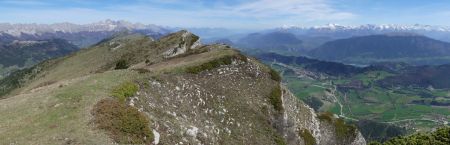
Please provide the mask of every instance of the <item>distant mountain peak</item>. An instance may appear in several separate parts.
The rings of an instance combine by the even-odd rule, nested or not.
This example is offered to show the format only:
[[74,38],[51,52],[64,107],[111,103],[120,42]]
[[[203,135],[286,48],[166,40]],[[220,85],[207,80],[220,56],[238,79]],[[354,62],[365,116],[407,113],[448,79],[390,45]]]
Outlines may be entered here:
[[151,24],[146,25],[146,24],[137,23],[133,23],[128,21],[122,20],[115,20],[107,19],[102,21],[86,24],[76,24],[67,22],[50,24],[37,24],[33,23],[27,24],[20,24],[0,23],[0,33],[4,33],[18,37],[24,34],[33,35],[39,35],[45,33],[49,33],[62,32],[66,33],[87,32],[111,31],[134,30],[141,30],[146,29],[156,31],[165,31],[163,27]]
[[312,30],[316,29],[339,30],[377,30],[396,31],[441,31],[450,32],[450,27],[446,26],[435,26],[429,25],[415,24],[411,25],[391,24],[381,24],[377,25],[375,24],[353,25],[343,25],[332,23],[328,23],[330,24],[314,26],[309,27],[296,25],[282,25],[284,26],[277,28],[280,29],[297,29]]

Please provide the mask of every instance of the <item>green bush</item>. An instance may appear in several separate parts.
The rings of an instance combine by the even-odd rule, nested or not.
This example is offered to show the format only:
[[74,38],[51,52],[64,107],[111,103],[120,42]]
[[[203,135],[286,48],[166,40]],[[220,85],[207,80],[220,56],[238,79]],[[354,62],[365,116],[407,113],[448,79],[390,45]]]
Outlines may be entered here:
[[130,82],[126,82],[113,89],[112,93],[111,93],[113,97],[117,98],[120,102],[125,102],[127,98],[133,96],[138,90],[138,86],[134,83]]
[[153,134],[149,126],[150,123],[146,116],[133,107],[125,105],[125,104],[113,99],[103,99],[96,104],[93,109],[92,113],[94,117],[94,122],[98,128],[107,131],[111,138],[116,142],[120,144],[150,144],[153,139]]
[[283,111],[282,100],[282,91],[280,85],[277,85],[271,92],[269,98],[270,103],[271,103],[275,110],[279,111],[279,112]]
[[317,144],[315,139],[312,134],[311,134],[309,130],[305,129],[301,129],[299,133],[299,135],[303,138],[305,145],[315,145]]
[[118,69],[125,69],[129,68],[129,65],[127,61],[123,59],[122,59],[120,60],[116,63],[115,69],[117,70]]
[[274,140],[276,144],[277,145],[287,145],[287,144],[284,138],[278,134],[276,133],[274,133],[273,138],[274,136]]
[[334,118],[332,113],[328,112],[326,112],[318,115],[317,118],[321,121],[326,121],[334,126],[335,133],[338,140],[342,142],[350,138],[352,138],[356,136],[356,128],[354,125],[350,125],[346,124],[344,120],[339,118]]
[[342,141],[343,140],[355,137],[356,135],[356,127],[352,125],[347,125],[343,119],[337,119],[334,121],[334,125],[337,138]]
[[367,141],[373,141],[384,142],[394,137],[405,135],[407,134],[407,130],[403,127],[387,123],[381,123],[376,121],[370,120],[366,120],[362,119],[355,123],[358,127],[358,129]]
[[[450,143],[450,127],[443,127],[445,128],[440,128],[433,132],[429,133],[418,133],[413,135],[397,137],[389,140],[383,143],[383,145],[434,145],[449,145]],[[370,144],[373,145],[380,145],[382,144],[378,142],[374,142]]]
[[233,59],[237,59],[245,61],[246,60],[242,57],[246,57],[244,56],[239,55],[235,55],[233,56],[227,56],[210,61],[199,65],[186,68],[185,71],[189,73],[197,74],[201,72],[206,70],[210,70],[218,67],[222,65],[227,65],[231,64]]
[[327,121],[331,123],[333,121],[333,117],[334,118],[332,113],[330,112],[326,112],[318,114],[317,118],[321,121]]
[[277,82],[281,82],[281,78],[282,79],[278,72],[275,70],[271,68],[270,69],[269,74],[271,75],[271,79],[277,81]]

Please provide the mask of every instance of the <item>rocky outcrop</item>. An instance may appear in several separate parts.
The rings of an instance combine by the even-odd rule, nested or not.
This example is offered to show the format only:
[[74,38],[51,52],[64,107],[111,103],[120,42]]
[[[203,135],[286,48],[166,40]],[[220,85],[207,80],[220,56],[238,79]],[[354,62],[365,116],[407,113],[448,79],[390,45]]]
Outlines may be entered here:
[[303,137],[299,136],[300,132],[305,129],[309,131],[314,138],[316,143],[321,145],[338,144],[347,144],[362,145],[366,144],[365,140],[360,133],[356,130],[354,130],[354,135],[344,139],[339,139],[337,134],[335,130],[336,126],[329,122],[320,120],[314,110],[302,102],[297,99],[287,88],[282,86],[283,90],[283,96],[282,94],[284,108],[283,117],[281,118],[281,122],[282,132],[288,143],[293,145],[296,144],[302,144],[306,141]]
[[168,50],[163,53],[163,54],[165,58],[169,58],[177,56],[185,53],[189,51],[190,50],[194,49],[201,45],[199,38],[199,37],[185,30],[183,30],[179,32],[171,35],[181,35],[181,36],[177,38],[181,39],[180,43],[173,44]]
[[[197,48],[197,40],[188,32],[183,31],[173,35],[180,35],[181,42],[163,53],[166,59],[162,65],[154,64],[141,68],[153,72],[157,72],[169,64],[173,66],[187,66],[187,68],[179,68],[177,73],[168,72],[150,75],[144,79],[139,80],[140,90],[132,100],[134,106],[149,116],[153,122],[152,127],[160,135],[158,139],[160,144],[265,144],[318,144],[322,145],[337,144],[349,144],[362,145],[366,144],[364,139],[356,129],[351,129],[343,136],[336,131],[340,126],[336,126],[337,118],[332,118],[328,120],[323,120],[308,106],[295,97],[291,92],[276,80],[273,79],[270,69],[253,58],[227,57],[222,56],[232,49],[218,45],[205,45],[200,48],[205,50],[198,53],[186,53]],[[281,86],[281,95],[282,109],[276,109],[270,97],[272,91]],[[182,70],[190,70],[194,67],[194,72]],[[200,62],[200,58],[204,59],[211,58]],[[237,53],[230,56],[240,55]]]

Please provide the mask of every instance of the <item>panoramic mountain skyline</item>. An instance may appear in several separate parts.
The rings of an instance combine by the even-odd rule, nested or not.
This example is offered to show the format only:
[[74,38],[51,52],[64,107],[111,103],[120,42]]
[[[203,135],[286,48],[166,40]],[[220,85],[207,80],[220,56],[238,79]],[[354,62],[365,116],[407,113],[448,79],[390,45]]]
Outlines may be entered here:
[[276,0],[0,0],[0,144],[67,144],[111,144],[182,145],[186,144],[225,145],[243,144],[248,145],[395,145],[399,144],[450,145],[450,20],[450,1],[446,0]]
[[0,23],[46,23],[69,22],[79,24],[84,24],[106,19],[123,20],[148,24],[154,24],[175,27],[220,27],[238,29],[264,29],[286,25],[298,25],[305,26],[322,25],[328,23],[338,23],[344,25],[377,24],[406,24],[411,25],[415,24],[436,25],[450,25],[446,20],[450,15],[450,11],[446,10],[450,5],[447,1],[436,1],[430,2],[417,0],[403,1],[387,1],[365,0],[361,1],[339,0],[290,0],[284,1],[262,0],[253,0],[249,1],[237,0],[224,1],[216,0],[211,1],[197,0],[190,1],[172,0],[143,0],[121,1],[117,0],[105,1],[71,0],[67,1],[57,0],[24,0],[20,1],[10,0],[2,0],[0,3]]

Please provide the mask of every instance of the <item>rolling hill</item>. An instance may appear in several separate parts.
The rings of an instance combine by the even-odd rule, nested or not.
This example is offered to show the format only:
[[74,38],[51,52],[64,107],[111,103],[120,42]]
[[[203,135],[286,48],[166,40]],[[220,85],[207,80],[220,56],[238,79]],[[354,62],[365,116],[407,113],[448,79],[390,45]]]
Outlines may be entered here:
[[432,39],[427,37],[415,35],[373,35],[367,36],[355,37],[328,42],[317,48],[309,52],[309,55],[316,58],[324,60],[337,61],[346,63],[363,64],[369,64],[379,62],[405,62],[413,64],[444,64],[450,62],[449,55],[450,57],[450,43],[445,42]]
[[7,75],[11,72],[22,68],[29,67],[38,63],[45,60],[66,55],[79,50],[78,47],[62,39],[48,39],[50,40],[30,41],[22,41],[16,40],[9,43],[0,44],[0,73],[1,77]]
[[277,52],[298,52],[302,50],[302,41],[299,39],[294,35],[290,33],[278,32],[274,32],[270,33],[255,33],[249,34],[246,36],[240,39],[235,42],[235,46],[245,50],[246,49],[254,49],[266,52],[274,51]]

